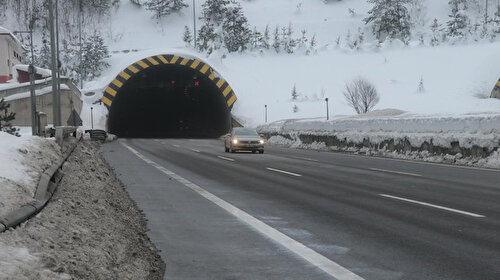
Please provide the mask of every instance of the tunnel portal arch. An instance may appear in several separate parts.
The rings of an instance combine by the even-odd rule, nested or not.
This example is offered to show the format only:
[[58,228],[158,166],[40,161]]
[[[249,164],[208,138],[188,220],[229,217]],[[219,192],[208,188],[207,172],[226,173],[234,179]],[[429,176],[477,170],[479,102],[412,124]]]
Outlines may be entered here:
[[227,132],[231,125],[231,110],[237,98],[231,86],[208,64],[196,58],[190,58],[172,54],[150,56],[133,63],[119,73],[116,77],[106,88],[101,100],[108,109],[107,130],[121,137],[217,137]]

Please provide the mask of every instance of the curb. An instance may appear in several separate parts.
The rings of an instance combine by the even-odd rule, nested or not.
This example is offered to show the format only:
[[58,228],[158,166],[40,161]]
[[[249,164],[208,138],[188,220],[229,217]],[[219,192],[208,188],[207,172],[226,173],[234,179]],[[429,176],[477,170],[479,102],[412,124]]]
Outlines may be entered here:
[[35,192],[34,200],[9,213],[4,217],[0,217],[0,233],[1,233],[12,227],[14,227],[26,221],[41,211],[52,197],[57,187],[63,176],[62,166],[72,153],[82,138],[81,135],[76,142],[61,159],[42,173]]

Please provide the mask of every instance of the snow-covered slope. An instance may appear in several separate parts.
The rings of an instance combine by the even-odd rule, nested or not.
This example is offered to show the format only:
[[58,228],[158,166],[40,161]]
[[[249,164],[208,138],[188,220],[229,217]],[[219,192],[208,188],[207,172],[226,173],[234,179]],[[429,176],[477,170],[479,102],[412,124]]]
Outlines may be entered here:
[[[342,41],[349,32],[354,35],[360,27],[368,36],[369,30],[362,21],[371,5],[364,0],[336,1],[325,4],[321,1],[275,0],[240,1],[251,25],[262,31],[268,24],[273,30],[275,26],[287,26],[290,22],[297,34],[304,29],[310,35],[315,34],[318,41],[317,52],[309,55],[299,51],[294,54],[278,54],[274,51],[224,54],[216,52],[210,55],[200,54],[228,80],[238,96],[233,112],[249,125],[257,125],[264,122],[264,105],[268,105],[268,121],[289,118],[321,117],[326,115],[325,97],[329,98],[331,115],[355,114],[346,103],[342,93],[346,83],[357,77],[363,77],[374,83],[382,98],[376,109],[394,108],[420,114],[456,114],[490,112],[499,112],[500,100],[487,98],[500,75],[500,42],[471,42],[454,45],[444,44],[436,47],[420,46],[415,37],[408,47],[397,41],[384,43],[377,49],[369,35],[360,50],[354,51],[343,46],[337,46],[335,40],[340,36]],[[181,39],[184,26],[192,26],[192,8],[188,7],[181,12],[160,21],[153,19],[151,13],[132,4],[127,0],[123,0],[111,17],[109,44],[114,53],[110,60],[112,67],[100,78],[86,85],[87,89],[101,92],[120,70],[139,59],[152,54],[166,53],[172,48],[178,48],[182,51],[191,52],[195,51],[185,47]],[[426,21],[435,18],[443,22],[447,19],[448,5],[446,1],[429,1],[425,2],[427,6]],[[297,100],[291,101],[291,91],[295,84],[300,95]],[[425,90],[417,92],[421,79]],[[199,14],[202,1],[197,1]],[[293,112],[294,105],[298,107],[298,112]],[[126,54],[121,51],[132,50]]]

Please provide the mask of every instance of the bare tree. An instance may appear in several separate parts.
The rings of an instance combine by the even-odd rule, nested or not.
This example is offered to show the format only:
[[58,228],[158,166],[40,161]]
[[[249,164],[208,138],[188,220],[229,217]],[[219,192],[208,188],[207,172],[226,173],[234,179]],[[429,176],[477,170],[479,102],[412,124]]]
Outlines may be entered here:
[[377,103],[379,102],[380,98],[378,93],[375,87],[370,82],[363,78],[359,77],[354,80],[350,83],[346,83],[346,87],[343,93],[346,100],[349,106],[353,108],[358,114],[366,113],[372,110]]

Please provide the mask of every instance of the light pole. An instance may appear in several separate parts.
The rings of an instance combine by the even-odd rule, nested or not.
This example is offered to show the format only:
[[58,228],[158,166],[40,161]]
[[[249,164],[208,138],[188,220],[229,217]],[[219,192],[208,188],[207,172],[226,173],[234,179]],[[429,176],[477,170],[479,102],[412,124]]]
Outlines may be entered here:
[[196,13],[195,4],[196,4],[195,0],[193,0],[193,25],[194,33],[193,31],[194,39],[194,47],[196,50],[197,45],[196,28]]
[[28,31],[14,31],[13,34],[28,33],[30,34],[30,44],[31,58],[31,62],[28,67],[28,71],[30,84],[30,91],[31,111],[31,119],[32,131],[32,135],[38,135],[38,126],[36,112],[36,98],[35,94],[34,81],[36,70],[34,63],[33,40],[33,26],[31,21],[30,24],[30,30]]
[[264,105],[265,109],[265,123],[267,123],[267,105],[268,104]]
[[326,114],[327,112],[326,117],[326,119],[329,120],[329,107],[328,100],[330,99],[326,98],[325,97],[326,107]]
[[91,128],[93,131],[93,107],[91,107]]
[[53,99],[52,97],[53,107],[53,123],[54,127],[61,125],[61,120],[60,99],[57,83],[57,68],[55,38],[54,21],[53,0],[48,0],[49,18],[50,37],[51,45],[51,61],[52,87],[52,91]]

